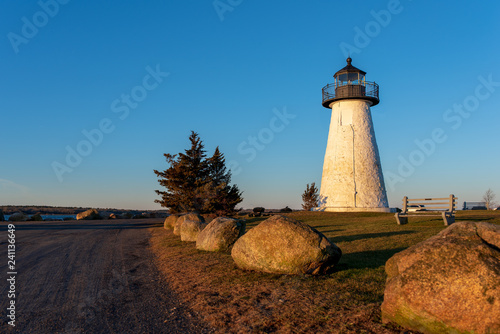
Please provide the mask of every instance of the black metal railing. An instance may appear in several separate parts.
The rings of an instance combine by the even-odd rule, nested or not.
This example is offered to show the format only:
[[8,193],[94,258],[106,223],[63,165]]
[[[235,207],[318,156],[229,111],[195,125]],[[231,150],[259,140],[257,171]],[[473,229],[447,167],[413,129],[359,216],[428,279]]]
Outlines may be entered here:
[[379,100],[379,86],[374,82],[365,82],[358,84],[347,84],[349,83],[335,85],[334,83],[329,84],[322,88],[322,105],[328,108],[331,102],[342,99],[353,99],[358,98],[367,99],[372,101],[373,105],[378,104]]

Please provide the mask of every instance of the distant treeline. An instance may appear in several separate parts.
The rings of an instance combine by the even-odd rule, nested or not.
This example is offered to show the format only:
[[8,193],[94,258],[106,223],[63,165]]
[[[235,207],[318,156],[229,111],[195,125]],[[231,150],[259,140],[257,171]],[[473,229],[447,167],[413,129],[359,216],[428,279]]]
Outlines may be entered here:
[[[49,215],[60,214],[69,215],[77,214],[92,208],[88,207],[64,207],[42,206],[31,205],[23,206],[13,206],[9,205],[7,206],[0,206],[0,208],[4,214],[9,215],[17,212],[21,212],[32,215],[37,213]],[[115,213],[119,214],[120,213],[128,212],[132,214],[138,214],[144,212],[168,212],[165,210],[128,210],[124,209],[104,208],[96,208],[99,212],[103,211]]]

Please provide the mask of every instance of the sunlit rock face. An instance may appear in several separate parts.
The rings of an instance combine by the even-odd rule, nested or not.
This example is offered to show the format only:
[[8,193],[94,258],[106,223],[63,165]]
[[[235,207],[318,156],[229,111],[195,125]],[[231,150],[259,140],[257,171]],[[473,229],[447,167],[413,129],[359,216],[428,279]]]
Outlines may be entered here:
[[231,252],[232,247],[239,237],[240,237],[245,233],[246,223],[236,219],[225,217],[218,217],[213,220],[200,232],[196,241],[196,247],[200,250],[218,252]]
[[167,229],[173,229],[175,225],[176,222],[181,215],[179,214],[171,214],[171,215],[166,218],[165,217],[164,224],[164,228]]
[[280,274],[307,274],[318,275],[328,273],[339,261],[343,252],[323,234],[306,224],[284,216],[277,216],[269,218],[250,230],[237,240],[232,249],[231,254],[237,266],[242,269],[259,271]]
[[190,220],[186,220],[181,224],[180,229],[180,233],[181,241],[194,242],[196,242],[197,239],[199,234],[207,225],[206,223]]
[[173,224],[173,234],[176,235],[181,235],[181,227],[183,223],[187,220],[203,223],[205,222],[204,218],[200,215],[196,213],[189,213],[179,216],[177,219]]
[[354,99],[336,101],[331,104],[332,112],[327,147],[324,161],[320,195],[320,210],[329,211],[380,211],[385,212],[389,211],[386,192],[370,109],[371,101]]
[[387,279],[382,308],[382,318],[384,322],[395,322],[404,327],[424,333],[474,333],[479,334],[500,333],[500,226],[483,222],[457,222],[436,235],[395,255],[387,261],[385,268],[387,275]]

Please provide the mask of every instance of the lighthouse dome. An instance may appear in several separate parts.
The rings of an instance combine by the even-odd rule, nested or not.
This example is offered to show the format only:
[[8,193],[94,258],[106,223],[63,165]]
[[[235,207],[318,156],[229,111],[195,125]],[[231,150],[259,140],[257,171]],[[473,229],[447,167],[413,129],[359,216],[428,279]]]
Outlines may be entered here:
[[343,68],[335,73],[334,76],[335,77],[336,77],[341,74],[348,73],[358,73],[364,76],[366,75],[366,72],[363,71],[355,67],[351,64],[352,60],[350,57],[346,59],[347,63],[347,65]]

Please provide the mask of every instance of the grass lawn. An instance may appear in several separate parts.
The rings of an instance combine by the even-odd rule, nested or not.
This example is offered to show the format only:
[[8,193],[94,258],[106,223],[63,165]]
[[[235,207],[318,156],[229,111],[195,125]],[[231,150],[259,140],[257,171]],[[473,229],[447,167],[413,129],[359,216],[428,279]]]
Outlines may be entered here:
[[[383,325],[380,320],[380,306],[383,300],[385,281],[384,264],[392,255],[436,234],[445,228],[441,217],[409,217],[409,224],[401,226],[397,225],[393,214],[377,213],[345,213],[295,212],[286,215],[315,227],[341,248],[343,255],[335,271],[328,275],[316,277],[305,275],[299,276],[277,275],[246,271],[237,268],[229,254],[204,252],[196,250],[195,243],[181,242],[179,237],[161,228],[151,229],[152,235],[151,244],[159,268],[172,287],[192,310],[197,313],[220,333],[413,333],[393,324]],[[486,221],[500,225],[500,211],[458,211],[455,221]],[[266,218],[247,219],[247,231]]]

